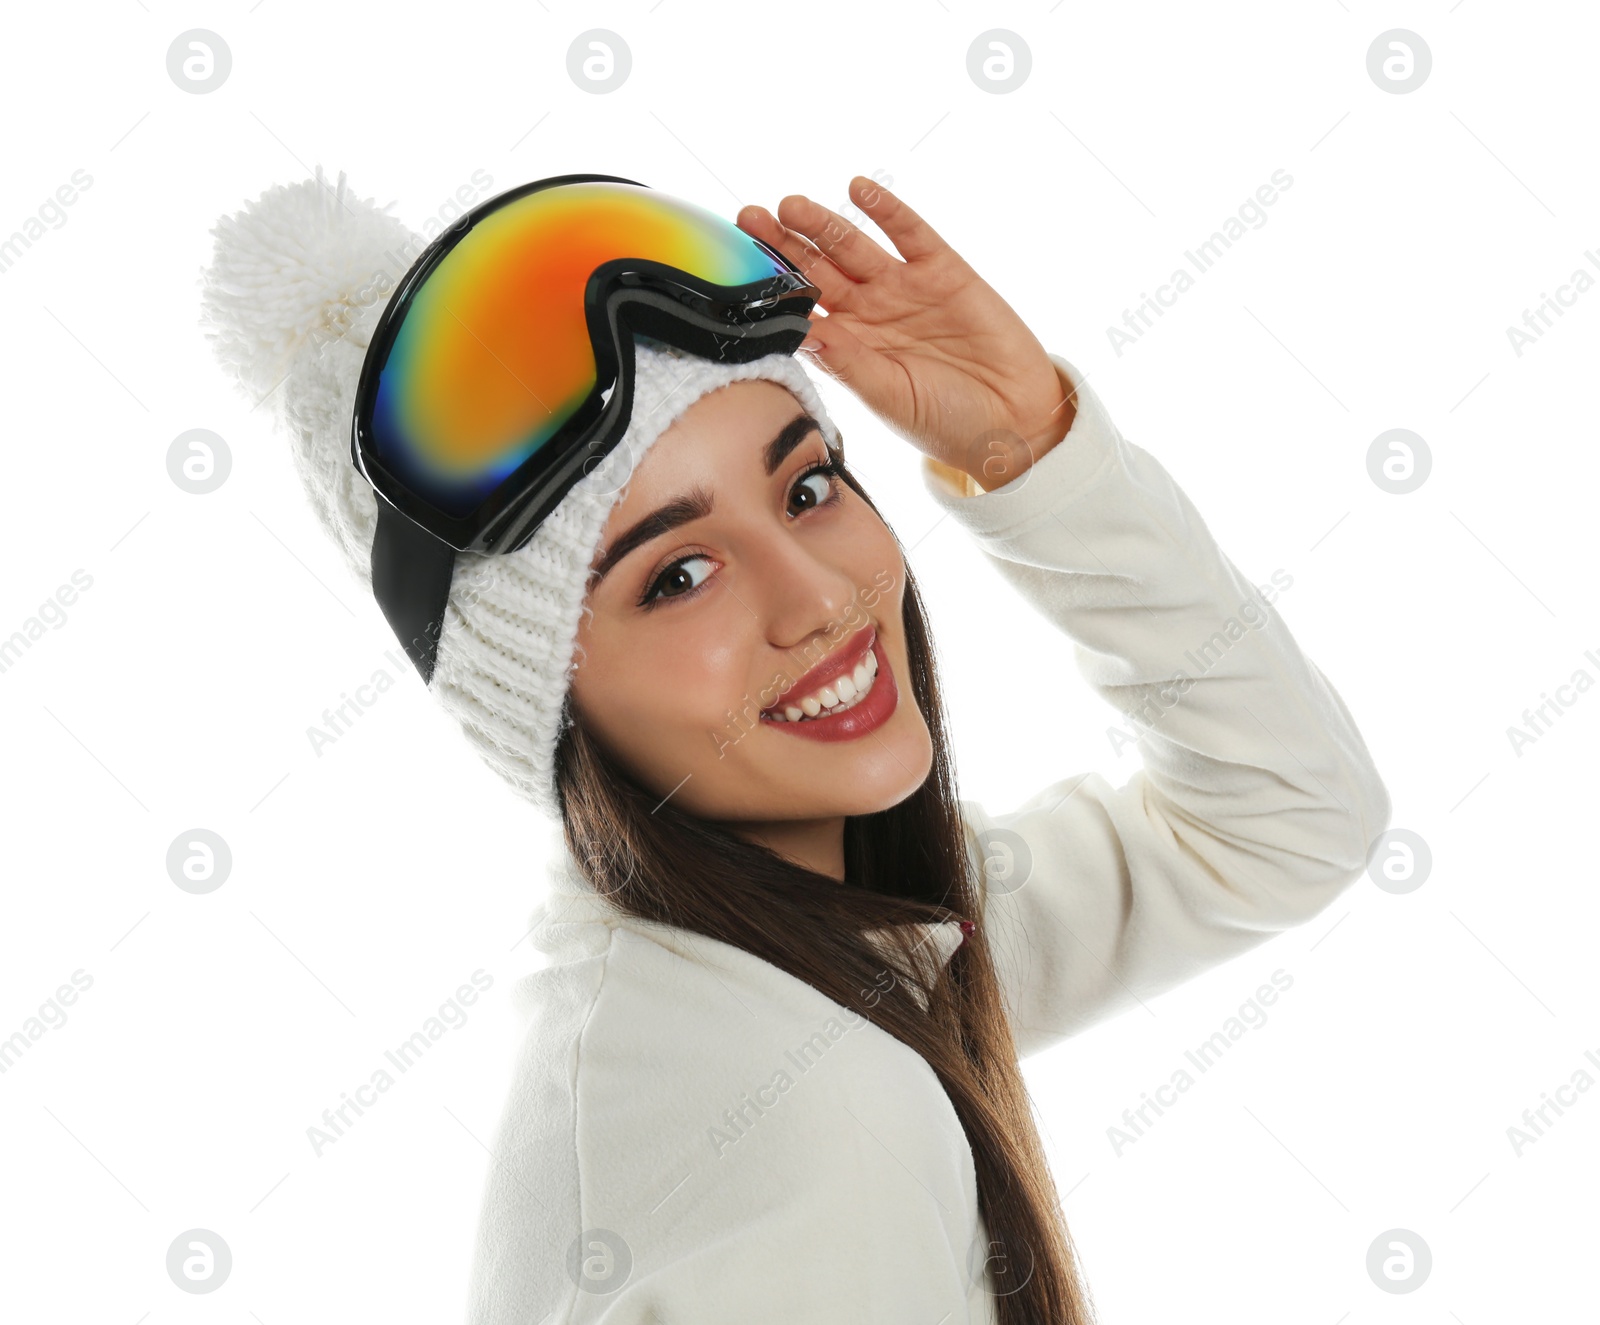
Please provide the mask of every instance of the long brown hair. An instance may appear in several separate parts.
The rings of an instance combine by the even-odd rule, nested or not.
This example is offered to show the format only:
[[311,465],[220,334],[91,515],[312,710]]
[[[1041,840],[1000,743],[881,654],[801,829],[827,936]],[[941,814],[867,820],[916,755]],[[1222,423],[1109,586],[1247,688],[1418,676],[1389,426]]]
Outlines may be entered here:
[[[565,842],[590,884],[623,914],[666,923],[734,945],[774,965],[870,1020],[920,1054],[937,1074],[961,1122],[974,1156],[979,1209],[989,1235],[988,1262],[1000,1325],[1092,1325],[1094,1316],[1034,1121],[980,914],[981,893],[967,852],[932,645],[916,582],[907,566],[903,616],[912,692],[932,735],[931,773],[916,792],[890,809],[845,819],[843,885],[658,799],[616,764],[583,725],[568,696],[555,760]],[[972,918],[978,927],[941,970],[937,958],[914,947],[909,923]],[[895,972],[886,992],[881,979],[886,958],[862,932],[887,925]],[[840,460],[841,477],[876,512],[877,508]],[[908,983],[920,990],[926,1009],[915,1000]]]

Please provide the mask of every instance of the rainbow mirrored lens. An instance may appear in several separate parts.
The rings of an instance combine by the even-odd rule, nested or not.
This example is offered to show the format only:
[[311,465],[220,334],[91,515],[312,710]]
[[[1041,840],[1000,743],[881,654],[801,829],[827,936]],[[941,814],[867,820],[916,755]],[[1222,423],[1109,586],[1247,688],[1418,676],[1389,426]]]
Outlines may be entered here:
[[735,225],[707,210],[643,186],[611,182],[579,182],[537,189],[486,214],[453,246],[412,295],[378,378],[370,427],[371,446],[380,462],[417,495],[454,517],[469,514],[559,431],[596,388],[597,366],[585,315],[584,298],[589,276],[599,264],[618,258],[645,259],[668,265],[713,284],[737,287],[770,278],[790,270]]

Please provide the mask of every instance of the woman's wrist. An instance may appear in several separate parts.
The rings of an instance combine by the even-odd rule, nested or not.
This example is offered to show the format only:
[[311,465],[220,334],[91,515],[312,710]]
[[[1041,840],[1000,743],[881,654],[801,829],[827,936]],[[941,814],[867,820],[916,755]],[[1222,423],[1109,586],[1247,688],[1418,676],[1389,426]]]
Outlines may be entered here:
[[1052,413],[1050,427],[1036,439],[1020,439],[1012,446],[986,445],[982,459],[963,472],[984,492],[990,492],[1013,481],[1066,439],[1076,418],[1076,393],[1063,393],[1062,401]]

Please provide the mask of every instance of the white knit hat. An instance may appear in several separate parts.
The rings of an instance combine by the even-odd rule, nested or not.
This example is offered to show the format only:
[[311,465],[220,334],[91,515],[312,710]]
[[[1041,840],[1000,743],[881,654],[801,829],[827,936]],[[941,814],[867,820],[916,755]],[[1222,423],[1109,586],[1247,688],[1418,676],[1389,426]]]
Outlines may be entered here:
[[[254,406],[271,396],[274,423],[290,437],[298,473],[318,515],[371,599],[371,555],[379,498],[351,459],[351,433],[357,384],[369,341],[388,299],[427,242],[370,200],[353,196],[341,171],[336,186],[327,182],[319,165],[315,179],[270,188],[240,212],[217,221],[212,265],[201,272],[202,328],[222,366]],[[505,554],[458,553],[430,688],[493,769],[553,819],[559,815],[553,765],[590,570],[609,514],[650,444],[701,396],[731,382],[761,378],[782,384],[820,422],[829,448],[840,450],[840,437],[805,369],[792,355],[775,354],[742,364],[718,364],[639,335],[632,415],[621,443],[571,490],[521,549]]]

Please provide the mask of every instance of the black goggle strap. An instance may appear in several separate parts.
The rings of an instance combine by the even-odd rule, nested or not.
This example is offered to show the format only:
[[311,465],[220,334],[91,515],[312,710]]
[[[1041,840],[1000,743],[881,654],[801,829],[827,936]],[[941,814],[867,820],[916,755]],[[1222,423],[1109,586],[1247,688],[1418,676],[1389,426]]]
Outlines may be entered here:
[[372,549],[372,586],[375,599],[411,661],[426,684],[431,684],[455,562],[455,548],[419,526],[378,494],[378,517]]

